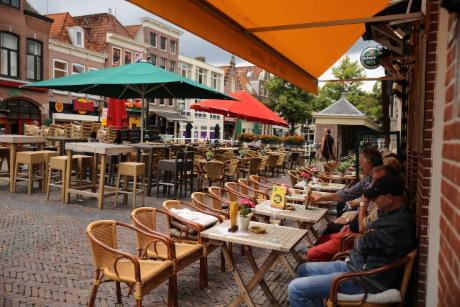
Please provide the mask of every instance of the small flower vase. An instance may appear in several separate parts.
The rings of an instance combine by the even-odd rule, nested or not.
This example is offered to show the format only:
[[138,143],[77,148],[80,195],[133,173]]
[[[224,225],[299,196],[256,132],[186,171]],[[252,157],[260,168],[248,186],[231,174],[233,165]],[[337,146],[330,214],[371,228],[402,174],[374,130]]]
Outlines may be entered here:
[[312,183],[316,185],[317,183],[318,185],[319,178],[317,177],[313,177],[312,182]]
[[246,217],[239,215],[238,218],[238,228],[240,231],[247,232],[249,228],[249,223],[251,219],[251,216],[249,215]]

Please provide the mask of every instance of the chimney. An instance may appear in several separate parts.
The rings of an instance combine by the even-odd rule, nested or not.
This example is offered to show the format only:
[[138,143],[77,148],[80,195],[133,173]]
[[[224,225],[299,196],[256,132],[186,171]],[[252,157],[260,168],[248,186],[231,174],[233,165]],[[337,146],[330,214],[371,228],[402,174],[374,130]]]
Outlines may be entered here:
[[341,92],[341,98],[344,98],[345,100],[346,96],[346,92],[347,93],[343,87],[342,88],[340,94]]
[[204,63],[206,62],[206,58],[203,56],[197,56],[199,57],[195,57],[195,59]]
[[108,8],[108,13],[112,15],[113,15],[112,12],[112,8]]

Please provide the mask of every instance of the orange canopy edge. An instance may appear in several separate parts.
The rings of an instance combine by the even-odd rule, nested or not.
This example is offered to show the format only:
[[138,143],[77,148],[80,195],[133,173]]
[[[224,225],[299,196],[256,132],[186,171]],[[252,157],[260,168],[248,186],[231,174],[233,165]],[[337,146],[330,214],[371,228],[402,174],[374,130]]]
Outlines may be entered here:
[[365,31],[364,24],[352,24],[333,26],[258,32],[251,32],[247,29],[339,20],[371,17],[386,7],[390,0],[355,0],[351,1],[337,0],[313,1],[281,0],[207,0],[127,0],[142,8],[256,65],[308,91],[316,94],[318,90],[318,78],[338,60],[359,38]]

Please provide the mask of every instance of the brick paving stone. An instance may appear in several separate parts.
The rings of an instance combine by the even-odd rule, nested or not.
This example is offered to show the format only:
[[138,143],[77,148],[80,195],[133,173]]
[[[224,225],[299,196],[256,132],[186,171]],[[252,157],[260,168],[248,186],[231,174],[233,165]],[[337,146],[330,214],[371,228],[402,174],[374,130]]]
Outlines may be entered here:
[[[130,206],[120,205],[114,209],[112,199],[107,199],[104,210],[98,210],[96,200],[85,197],[84,202],[75,202],[75,196],[71,200],[71,204],[63,204],[59,202],[59,190],[52,191],[50,201],[46,201],[46,197],[36,189],[32,195],[25,194],[26,189],[24,184],[19,184],[18,193],[14,194],[8,192],[7,185],[0,181],[0,306],[84,306],[87,302],[92,284],[93,270],[91,257],[85,233],[87,225],[93,221],[101,219],[113,219],[130,223]],[[178,274],[178,298],[181,306],[226,306],[239,292],[230,272],[220,272],[220,252],[215,252],[208,257],[209,287],[203,290],[198,288],[199,272],[199,263],[191,265]],[[287,306],[287,288],[290,278],[283,266],[278,265],[264,278],[282,306]],[[116,306],[114,283],[106,283],[99,287],[96,306]],[[144,297],[144,306],[165,306],[167,297],[167,282]],[[239,254],[239,249],[233,251],[244,280],[248,281],[253,274],[246,259]],[[120,231],[120,248],[135,253],[135,237],[126,232]],[[251,293],[257,306],[270,306],[261,289],[258,287]],[[128,297],[126,286],[122,286],[122,306],[136,306],[133,296]],[[160,207],[165,198],[146,197],[146,206]],[[259,265],[268,253],[263,250],[255,249],[254,254]],[[166,220],[160,219],[158,226],[159,230],[166,231]],[[282,181],[287,182],[287,178],[283,176]]]

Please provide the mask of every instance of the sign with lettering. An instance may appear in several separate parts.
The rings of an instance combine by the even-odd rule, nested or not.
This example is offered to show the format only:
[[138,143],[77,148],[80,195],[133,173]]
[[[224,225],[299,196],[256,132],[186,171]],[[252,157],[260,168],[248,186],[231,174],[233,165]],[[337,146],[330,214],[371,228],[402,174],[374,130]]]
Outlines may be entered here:
[[88,100],[84,98],[80,98],[78,99],[74,99],[73,101],[74,107],[74,111],[78,112],[79,114],[83,115],[89,112],[94,112],[94,102],[92,101],[88,101]]
[[277,208],[280,209],[284,209],[286,204],[286,187],[282,186],[273,186],[271,198],[271,207]]
[[56,112],[61,113],[64,109],[64,104],[61,102],[56,102],[54,107]]
[[379,67],[380,66],[379,59],[379,58],[382,54],[381,50],[379,48],[375,47],[369,47],[365,49],[361,53],[360,57],[360,61],[363,67],[367,69],[375,69]]

